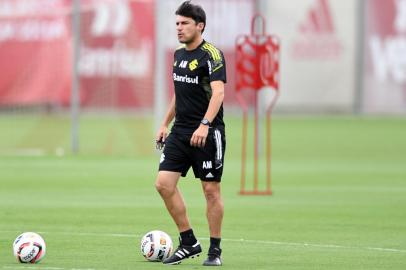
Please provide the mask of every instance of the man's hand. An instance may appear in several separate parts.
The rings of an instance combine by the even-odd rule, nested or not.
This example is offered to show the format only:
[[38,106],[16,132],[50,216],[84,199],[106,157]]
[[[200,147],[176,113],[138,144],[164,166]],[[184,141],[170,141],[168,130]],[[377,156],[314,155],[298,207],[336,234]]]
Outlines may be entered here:
[[165,143],[165,141],[168,135],[168,127],[166,126],[161,126],[158,131],[156,135],[156,149],[161,150],[163,147]]
[[209,126],[201,124],[200,125],[195,131],[192,136],[190,141],[190,145],[196,147],[204,147],[206,142],[206,139],[208,135]]

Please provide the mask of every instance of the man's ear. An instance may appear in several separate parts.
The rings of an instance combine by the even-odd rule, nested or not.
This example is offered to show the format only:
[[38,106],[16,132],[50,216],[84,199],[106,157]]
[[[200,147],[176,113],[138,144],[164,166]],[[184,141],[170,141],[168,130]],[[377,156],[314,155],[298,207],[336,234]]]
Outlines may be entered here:
[[197,25],[198,29],[202,32],[205,26],[206,25],[202,22],[199,22]]

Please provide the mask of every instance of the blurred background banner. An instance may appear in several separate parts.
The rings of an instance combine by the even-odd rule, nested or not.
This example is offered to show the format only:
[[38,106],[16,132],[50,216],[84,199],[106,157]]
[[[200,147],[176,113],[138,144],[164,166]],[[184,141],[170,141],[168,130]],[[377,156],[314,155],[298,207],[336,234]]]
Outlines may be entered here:
[[81,1],[81,26],[80,33],[81,43],[80,50],[79,73],[81,80],[81,105],[86,107],[101,108],[135,108],[142,109],[151,108],[153,103],[154,42],[154,1],[110,1],[106,0],[98,1]]
[[357,1],[349,0],[308,0],[294,1],[272,0],[266,2],[266,12],[269,32],[279,35],[282,42],[281,54],[281,96],[275,111],[304,112],[351,112],[354,106],[355,86],[355,80],[357,75],[355,58],[356,48],[356,29]]
[[[405,0],[365,0],[361,6],[360,1],[346,0],[308,0],[296,1],[272,0],[266,1],[244,0],[227,0],[219,1],[201,0],[195,2],[204,6],[208,17],[205,38],[224,51],[228,66],[228,78],[226,103],[232,107],[237,105],[234,92],[235,39],[238,35],[250,33],[250,19],[258,9],[267,17],[267,33],[279,35],[282,41],[281,70],[281,87],[283,92],[276,111],[310,112],[352,112],[356,106],[363,106],[357,109],[366,112],[405,112],[406,105],[406,45]],[[79,33],[74,33],[71,26],[72,0],[2,0],[0,7],[0,69],[2,73],[0,80],[0,106],[7,107],[18,105],[29,106],[47,105],[53,107],[69,107],[72,72],[72,35],[79,35],[81,39],[79,65],[81,108],[110,108],[152,110],[154,101],[154,77],[156,58],[156,4],[163,5],[162,22],[159,26],[165,34],[163,47],[165,59],[160,60],[165,67],[165,91],[172,92],[171,65],[173,50],[177,45],[174,12],[182,0],[161,1],[149,0],[80,0],[81,25]],[[362,47],[364,66],[358,66],[357,47]],[[363,99],[357,105],[357,94]],[[360,14],[365,14],[363,21]]]
[[0,8],[0,56],[2,60],[0,66],[3,75],[0,80],[0,104],[8,106],[17,105],[32,105],[68,106],[70,102],[72,54],[72,35],[80,35],[80,46],[79,75],[81,79],[80,99],[82,107],[106,108],[152,108],[153,94],[154,30],[153,1],[113,1],[103,0],[97,1],[89,0],[81,1],[81,22],[80,33],[73,33],[71,27],[72,1],[60,0],[53,1],[47,0],[30,1],[22,0],[2,1]]
[[[74,33],[71,26],[72,1],[62,0],[42,0],[32,1],[22,0],[6,1],[2,0],[0,8],[0,54],[1,60],[0,69],[6,74],[0,78],[0,104],[4,106],[22,105],[27,106],[47,105],[52,107],[69,106],[72,74],[72,35],[80,35],[80,48],[79,68],[81,109],[97,109],[123,109],[152,110],[154,96],[155,26],[156,19],[155,8],[156,1],[134,0],[86,0],[80,1],[80,14],[81,18],[80,33]],[[237,0],[215,1],[202,0],[196,2],[204,6],[208,17],[208,26],[205,33],[205,38],[223,50],[228,64],[228,78],[226,103],[236,104],[234,93],[234,46],[237,35],[249,32],[251,18],[255,11],[255,0]],[[161,60],[166,67],[166,86],[172,90],[171,73],[173,50],[178,46],[174,21],[174,12],[182,1],[160,1],[166,12],[163,16],[161,26],[166,34],[164,46],[166,58]],[[227,23],[222,22],[227,17]]]
[[389,0],[385,1],[373,0],[366,1],[365,45],[364,49],[365,55],[364,82],[363,101],[365,112],[378,113],[406,113],[406,0]]
[[65,104],[69,101],[71,58],[71,49],[70,42],[71,34],[69,21],[66,15],[70,7],[65,1],[27,1],[15,0],[17,1],[1,1],[0,10],[0,69],[1,73],[0,82],[0,106],[9,106],[22,105],[29,106],[41,104]]

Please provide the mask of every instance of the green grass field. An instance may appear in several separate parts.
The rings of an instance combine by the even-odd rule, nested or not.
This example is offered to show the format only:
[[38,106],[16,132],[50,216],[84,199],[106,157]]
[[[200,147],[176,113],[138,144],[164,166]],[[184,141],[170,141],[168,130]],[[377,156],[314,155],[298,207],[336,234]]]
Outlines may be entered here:
[[[240,174],[241,120],[231,117],[227,121],[227,148],[223,187],[225,210],[222,241],[224,269],[406,269],[406,118],[326,117],[310,117],[276,116],[273,121],[272,196],[238,196]],[[81,153],[77,156],[66,154],[62,156],[55,155],[60,148],[68,149],[70,141],[69,119],[58,117],[32,119],[12,116],[0,118],[0,269],[96,270],[109,269],[159,269],[163,268],[202,269],[203,258],[188,260],[177,266],[164,266],[160,263],[147,263],[140,254],[139,245],[142,235],[153,228],[168,232],[177,244],[176,229],[153,185],[159,156],[151,150],[154,146],[150,120],[142,118],[102,119],[95,117],[84,118],[81,123]],[[184,194],[193,227],[206,252],[208,247],[208,231],[205,216],[205,203],[200,185],[190,172],[188,177],[181,181],[180,187]],[[25,231],[41,232],[47,243],[47,255],[43,261],[35,265],[17,264],[12,254],[12,243],[16,236]]]

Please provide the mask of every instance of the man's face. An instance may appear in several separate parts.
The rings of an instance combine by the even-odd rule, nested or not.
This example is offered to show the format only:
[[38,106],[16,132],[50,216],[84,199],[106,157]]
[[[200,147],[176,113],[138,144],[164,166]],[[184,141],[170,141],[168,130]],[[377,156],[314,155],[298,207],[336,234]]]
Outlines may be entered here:
[[178,15],[176,17],[176,25],[178,40],[181,43],[188,44],[192,42],[199,36],[200,36],[204,25],[205,24],[201,23],[196,24],[196,22],[191,18]]

